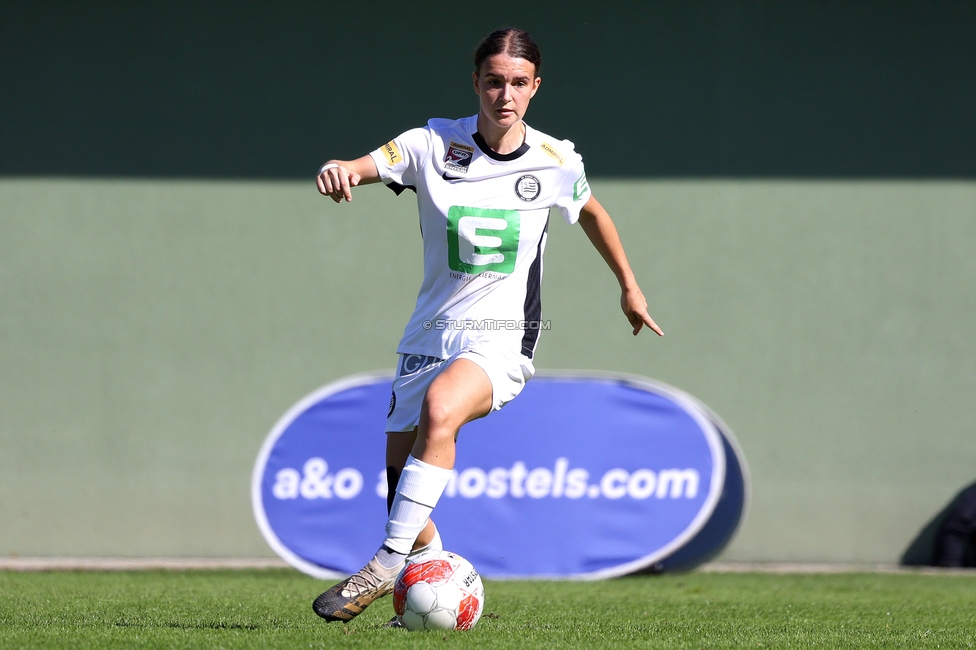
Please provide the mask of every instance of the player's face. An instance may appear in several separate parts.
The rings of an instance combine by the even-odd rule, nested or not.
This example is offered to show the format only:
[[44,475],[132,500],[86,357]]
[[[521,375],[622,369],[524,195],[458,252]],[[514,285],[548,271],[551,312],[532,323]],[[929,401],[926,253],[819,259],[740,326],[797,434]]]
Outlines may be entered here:
[[482,64],[481,69],[473,75],[475,90],[480,98],[481,112],[491,123],[500,128],[507,129],[520,122],[526,111],[530,100],[536,94],[542,79],[536,76],[534,64],[522,58],[514,58],[506,54],[498,54],[487,58]]

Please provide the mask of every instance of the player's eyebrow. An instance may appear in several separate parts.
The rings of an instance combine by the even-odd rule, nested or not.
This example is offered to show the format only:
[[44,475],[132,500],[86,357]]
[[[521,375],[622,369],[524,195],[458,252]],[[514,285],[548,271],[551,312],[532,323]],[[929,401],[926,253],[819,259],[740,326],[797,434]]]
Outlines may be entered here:
[[[499,73],[485,72],[485,78],[504,79],[504,75]],[[524,74],[520,74],[520,75],[513,77],[512,81],[521,81],[530,80],[530,75]]]

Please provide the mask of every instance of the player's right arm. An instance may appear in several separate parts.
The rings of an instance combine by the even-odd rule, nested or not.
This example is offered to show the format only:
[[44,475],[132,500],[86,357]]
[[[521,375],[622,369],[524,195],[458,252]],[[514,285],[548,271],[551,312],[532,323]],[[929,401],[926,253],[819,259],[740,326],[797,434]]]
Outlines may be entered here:
[[380,181],[380,176],[373,158],[369,154],[351,161],[331,160],[324,165],[317,178],[317,186],[320,193],[330,197],[337,203],[341,202],[343,198],[348,202],[352,200],[351,188],[359,185],[374,183]]

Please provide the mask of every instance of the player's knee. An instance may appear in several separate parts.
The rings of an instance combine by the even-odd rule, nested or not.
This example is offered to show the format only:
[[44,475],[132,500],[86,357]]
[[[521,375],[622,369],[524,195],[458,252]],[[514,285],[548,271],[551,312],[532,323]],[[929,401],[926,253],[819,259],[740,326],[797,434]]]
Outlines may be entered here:
[[426,433],[427,439],[435,439],[439,437],[452,437],[463,420],[463,414],[459,414],[457,407],[450,398],[450,396],[436,390],[429,390],[425,397],[423,406],[427,421]]

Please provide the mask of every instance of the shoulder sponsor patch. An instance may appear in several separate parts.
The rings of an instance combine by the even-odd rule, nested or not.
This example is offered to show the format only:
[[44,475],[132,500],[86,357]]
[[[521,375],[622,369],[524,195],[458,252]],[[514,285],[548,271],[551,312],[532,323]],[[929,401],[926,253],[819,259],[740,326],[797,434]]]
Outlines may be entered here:
[[564,165],[565,160],[563,156],[551,145],[545,142],[540,145],[541,149],[550,156],[557,161],[560,166]]
[[578,201],[588,192],[589,188],[585,175],[585,170],[574,184],[574,191],[573,200]]
[[400,151],[394,140],[391,140],[380,148],[390,167],[392,167],[400,163],[404,160]]
[[466,174],[469,166],[473,158],[474,148],[470,146],[451,141],[447,149],[444,160],[446,169],[453,172]]

